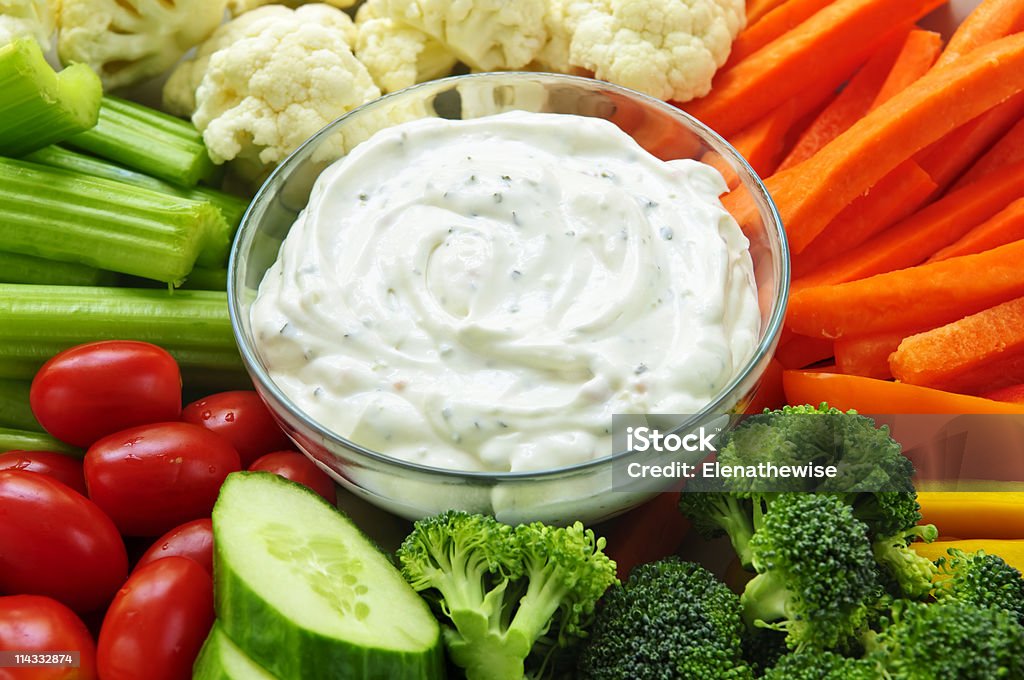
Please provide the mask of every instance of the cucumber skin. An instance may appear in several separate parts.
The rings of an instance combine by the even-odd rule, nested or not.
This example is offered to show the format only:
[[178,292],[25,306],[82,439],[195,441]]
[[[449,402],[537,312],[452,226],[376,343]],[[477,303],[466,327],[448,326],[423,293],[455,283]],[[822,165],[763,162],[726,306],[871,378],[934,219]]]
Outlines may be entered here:
[[[303,628],[292,621],[283,620],[281,613],[268,603],[235,572],[217,545],[215,521],[214,530],[214,582],[215,608],[221,628],[236,645],[255,662],[281,680],[442,680],[446,677],[443,647],[440,634],[430,649],[415,653],[362,647]],[[298,491],[309,494],[334,512],[339,512],[319,496],[305,487],[294,485]],[[246,475],[254,473],[232,473],[238,475]]]
[[[265,672],[257,677],[249,672],[243,675],[234,675],[222,662],[222,658],[225,653],[231,654],[233,650],[228,649],[222,650],[222,646],[229,644],[227,637],[215,622],[194,664],[192,680],[249,680],[272,679],[271,675]],[[234,652],[240,654],[240,650]]]

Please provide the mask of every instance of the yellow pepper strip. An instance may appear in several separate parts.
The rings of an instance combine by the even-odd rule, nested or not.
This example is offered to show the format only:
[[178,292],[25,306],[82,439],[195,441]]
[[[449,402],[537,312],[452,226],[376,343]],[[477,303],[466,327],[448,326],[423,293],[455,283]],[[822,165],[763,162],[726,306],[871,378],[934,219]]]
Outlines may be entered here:
[[918,499],[923,517],[922,523],[936,525],[942,539],[1024,539],[1024,492],[918,492]]
[[947,549],[956,548],[971,553],[981,549],[987,554],[995,555],[1000,557],[1011,566],[1024,573],[1024,540],[972,539],[971,540],[949,541],[938,541],[931,543],[915,542],[910,545],[918,554],[934,561],[941,557],[948,557]]

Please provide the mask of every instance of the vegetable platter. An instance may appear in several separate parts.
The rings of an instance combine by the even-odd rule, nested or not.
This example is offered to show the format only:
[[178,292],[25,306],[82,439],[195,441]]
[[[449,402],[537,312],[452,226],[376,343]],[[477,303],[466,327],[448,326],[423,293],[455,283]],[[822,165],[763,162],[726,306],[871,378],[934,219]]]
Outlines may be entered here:
[[[864,413],[1023,414],[1024,400],[1024,3],[1018,0],[696,0],[691,2],[332,0],[326,4],[256,0],[0,0],[0,679],[150,680],[376,678],[500,680],[506,678],[1024,679],[1024,494],[916,491],[902,442]],[[722,440],[717,460],[742,466],[785,461],[810,451],[878,485],[856,493],[818,480],[784,492],[732,480],[696,493],[668,493],[601,525],[502,524],[490,516],[453,510],[408,523],[345,492],[287,437],[243,370],[227,309],[228,249],[251,198],[272,169],[327,122],[381,95],[455,72],[523,69],[602,78],[673,103],[721,133],[760,173],[787,227],[793,273],[786,327],[745,420]],[[741,227],[754,209],[735,191],[722,201]]]

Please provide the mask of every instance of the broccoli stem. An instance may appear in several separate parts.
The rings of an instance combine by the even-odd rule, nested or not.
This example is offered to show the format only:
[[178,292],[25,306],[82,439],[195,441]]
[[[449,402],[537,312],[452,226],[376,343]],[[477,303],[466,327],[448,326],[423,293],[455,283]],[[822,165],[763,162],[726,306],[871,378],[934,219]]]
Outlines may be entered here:
[[756,576],[747,583],[741,598],[744,621],[752,628],[759,625],[758,621],[768,624],[778,620],[788,618],[787,609],[790,598],[790,593],[775,575],[775,572],[767,572]]

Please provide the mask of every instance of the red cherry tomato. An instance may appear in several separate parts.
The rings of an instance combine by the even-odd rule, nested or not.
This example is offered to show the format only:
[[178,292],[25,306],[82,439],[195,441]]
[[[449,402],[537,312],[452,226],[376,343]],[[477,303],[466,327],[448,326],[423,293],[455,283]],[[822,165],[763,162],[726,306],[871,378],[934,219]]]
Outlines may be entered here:
[[336,488],[333,480],[304,455],[295,451],[279,451],[262,456],[249,467],[249,471],[261,471],[272,472],[292,481],[305,485],[333,505],[336,501]]
[[106,605],[127,576],[127,556],[125,546],[112,521],[92,501],[50,477],[32,472],[6,470],[0,472],[0,592],[15,594],[35,594],[49,596],[80,612],[87,612]]
[[181,381],[179,367],[171,355],[161,348],[145,342],[127,341],[102,341],[73,347],[58,354],[45,363],[33,380],[30,392],[30,406],[40,424],[56,438],[77,446],[86,447],[104,436],[135,425],[178,419],[181,411]]
[[270,452],[288,448],[292,445],[275,421],[264,403],[256,392],[243,390],[217,393],[187,405],[182,412],[182,420],[202,426],[227,438],[238,452],[243,467],[247,467],[259,457]]
[[213,623],[214,617],[212,577],[195,561],[183,557],[171,556],[151,563],[133,573],[117,594],[104,619],[97,643],[97,663],[100,677],[106,680],[191,680],[192,665]]
[[205,429],[188,423],[175,422],[151,424],[124,430],[100,439],[89,448],[84,458],[84,471],[90,498],[108,514],[123,534],[134,536],[154,536],[162,534],[185,522],[209,516],[223,481],[229,473],[240,469],[238,454],[225,439]]
[[25,470],[49,476],[63,483],[83,495],[87,495],[82,463],[80,459],[62,453],[47,451],[32,451],[12,450],[0,454],[0,469]]
[[0,668],[0,680],[93,680],[97,678],[95,644],[84,623],[69,609],[59,602],[50,598],[34,595],[0,596],[0,650],[27,652],[79,652],[78,666]]
[[160,559],[172,556],[186,557],[199,563],[206,571],[212,575],[213,569],[213,544],[212,523],[210,519],[199,519],[182,525],[170,531],[155,541],[151,547],[145,552],[136,565],[135,571],[150,563]]

